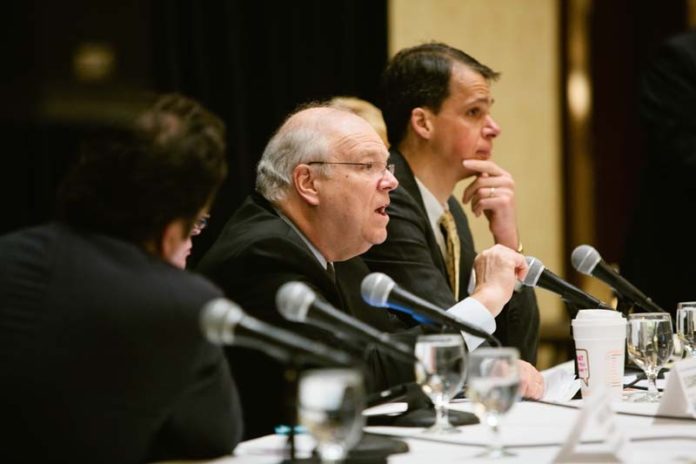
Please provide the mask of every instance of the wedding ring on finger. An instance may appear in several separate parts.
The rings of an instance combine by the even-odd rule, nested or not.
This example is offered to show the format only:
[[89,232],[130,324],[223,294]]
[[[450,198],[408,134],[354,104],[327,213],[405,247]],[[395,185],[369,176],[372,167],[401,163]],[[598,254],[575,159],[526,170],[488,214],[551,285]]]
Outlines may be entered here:
[[491,187],[489,193],[488,198],[490,198],[494,197],[496,189],[496,187]]

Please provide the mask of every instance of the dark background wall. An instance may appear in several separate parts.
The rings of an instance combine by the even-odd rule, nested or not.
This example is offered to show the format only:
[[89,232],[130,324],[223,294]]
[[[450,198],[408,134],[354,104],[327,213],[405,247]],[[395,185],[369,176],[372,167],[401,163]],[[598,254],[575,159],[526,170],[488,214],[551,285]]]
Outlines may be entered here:
[[[647,158],[644,135],[640,123],[638,108],[640,78],[660,45],[668,38],[689,30],[689,0],[676,0],[659,4],[649,1],[620,0],[602,1],[569,0],[560,2],[561,50],[568,50],[568,34],[574,19],[574,4],[590,4],[586,20],[589,78],[592,88],[589,126],[583,140],[576,140],[570,126],[565,80],[568,76],[570,57],[566,55],[561,57],[563,81],[559,82],[564,101],[559,103],[565,108],[562,113],[564,161],[563,171],[565,192],[564,231],[564,256],[570,256],[572,250],[585,240],[577,241],[586,229],[585,217],[573,207],[577,201],[590,201],[588,207],[593,219],[592,243],[608,263],[619,263],[624,255],[626,239],[631,233],[631,216],[639,201],[639,180]],[[593,170],[586,179],[582,167],[585,162],[578,162],[573,146],[587,147]],[[564,274],[578,285],[589,282],[573,269],[568,258]],[[591,192],[591,199],[577,197],[578,192]],[[593,286],[592,291],[600,290]]]
[[606,1],[596,0],[594,4],[591,28],[592,81],[594,85],[592,143],[596,169],[594,181],[597,239],[596,247],[609,262],[619,262],[624,250],[625,237],[629,234],[630,217],[638,198],[638,183],[640,170],[644,165],[647,155],[638,113],[639,79],[661,43],[669,37],[688,30],[687,2],[682,0],[658,3],[647,1],[619,0]]
[[[51,218],[56,187],[64,173],[75,160],[81,138],[100,126],[129,118],[146,92],[179,92],[196,98],[223,118],[227,125],[230,174],[213,209],[210,230],[198,237],[191,260],[195,262],[209,246],[223,222],[253,188],[254,167],[268,138],[287,113],[300,103],[341,94],[359,96],[374,102],[377,96],[379,76],[387,58],[386,0],[299,0],[294,2],[237,0],[149,0],[122,0],[53,2],[36,0],[11,3],[6,18],[9,27],[1,32],[7,59],[0,91],[5,108],[0,109],[0,131],[4,148],[0,162],[0,180],[4,221],[0,233],[44,221]],[[113,71],[104,79],[80,79],[74,63],[81,49],[95,45],[113,56]]]
[[[387,59],[387,0],[299,0],[288,2],[265,0],[136,0],[68,1],[28,0],[4,5],[5,27],[0,30],[4,56],[0,85],[0,133],[3,148],[0,163],[0,194],[3,217],[0,233],[50,219],[57,183],[75,158],[81,138],[96,127],[130,115],[144,92],[178,91],[196,98],[223,117],[228,127],[230,175],[215,204],[210,229],[196,240],[193,262],[206,250],[229,214],[253,188],[254,167],[268,137],[287,113],[300,102],[348,93],[377,102],[379,75]],[[660,41],[687,28],[687,0],[663,2],[593,1],[590,30],[593,95],[592,155],[597,169],[593,180],[598,248],[609,261],[619,262],[631,212],[636,199],[638,173],[644,159],[643,146],[636,110],[638,77]],[[89,81],[77,79],[73,63],[81,47],[92,44],[106,47],[114,56],[113,72],[105,79]],[[566,212],[566,231],[573,227],[572,212]],[[562,0],[561,30],[568,19]],[[576,244],[567,242],[568,252]]]

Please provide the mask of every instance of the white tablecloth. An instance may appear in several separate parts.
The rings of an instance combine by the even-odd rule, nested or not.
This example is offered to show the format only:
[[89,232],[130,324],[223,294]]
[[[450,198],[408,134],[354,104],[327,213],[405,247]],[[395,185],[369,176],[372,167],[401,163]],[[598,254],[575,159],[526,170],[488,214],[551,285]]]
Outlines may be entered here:
[[[501,428],[504,443],[517,456],[500,461],[508,463],[537,463],[552,462],[579,414],[579,410],[525,401],[516,404],[503,421]],[[696,422],[683,422],[655,425],[653,418],[647,418],[617,415],[616,422],[630,441],[628,445],[631,453],[630,462],[643,463],[696,462]],[[410,446],[410,453],[393,455],[389,459],[390,464],[428,463],[437,464],[472,462],[487,462],[475,458],[484,448],[490,436],[486,427],[480,424],[461,427],[461,433],[434,437],[423,433],[421,429],[386,427],[367,427],[365,431],[403,438]],[[267,436],[239,444],[234,456],[211,461],[218,464],[254,464],[277,463],[282,459],[286,438],[281,436]],[[613,408],[618,411],[652,414],[657,409],[657,404],[614,403]],[[306,455],[312,449],[313,443],[309,436],[300,434],[296,443],[301,455]],[[451,405],[455,410],[471,411],[471,404],[464,400]],[[585,442],[603,438],[590,430],[588,434],[582,437]],[[580,406],[582,401],[575,401],[571,405]]]

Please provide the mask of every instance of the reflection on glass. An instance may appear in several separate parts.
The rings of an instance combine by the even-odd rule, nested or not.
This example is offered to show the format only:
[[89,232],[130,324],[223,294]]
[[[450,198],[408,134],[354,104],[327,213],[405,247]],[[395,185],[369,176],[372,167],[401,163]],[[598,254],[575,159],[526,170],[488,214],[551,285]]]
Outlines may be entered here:
[[684,351],[684,357],[696,357],[696,302],[680,302],[677,307],[676,318],[677,334],[682,344]]
[[449,423],[447,405],[450,399],[459,392],[463,385],[465,376],[464,355],[464,344],[462,336],[458,334],[444,334],[442,335],[433,335],[419,336],[415,348],[415,354],[418,360],[415,367],[416,379],[435,406],[436,417],[434,425],[425,431],[429,433],[450,433],[459,431]]
[[648,382],[648,392],[633,394],[628,399],[632,401],[643,402],[654,402],[659,401],[661,395],[656,386],[656,379],[660,370],[669,359],[673,351],[673,338],[671,318],[668,313],[638,313],[629,315],[627,326],[627,344],[629,356],[633,362],[645,372]]
[[504,449],[500,436],[499,427],[501,416],[507,413],[519,398],[520,377],[519,372],[519,351],[514,348],[480,348],[469,354],[469,373],[467,389],[467,395],[474,404],[475,412],[482,422],[487,424],[491,431],[493,436],[488,448],[480,457],[494,459],[515,455]]
[[298,389],[300,423],[305,426],[317,442],[317,451],[322,463],[336,463],[344,460],[348,452],[360,439],[364,422],[362,412],[364,408],[365,396],[362,376],[359,371],[352,369],[319,369],[305,372],[301,376]]

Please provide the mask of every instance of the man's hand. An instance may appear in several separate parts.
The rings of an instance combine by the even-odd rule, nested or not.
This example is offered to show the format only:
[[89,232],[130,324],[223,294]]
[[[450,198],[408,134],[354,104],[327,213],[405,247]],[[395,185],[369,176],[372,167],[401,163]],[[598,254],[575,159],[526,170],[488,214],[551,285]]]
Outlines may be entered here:
[[541,374],[536,368],[526,361],[518,360],[518,364],[520,376],[520,392],[523,397],[537,400],[542,398],[544,394],[545,388],[543,376]]
[[476,287],[470,296],[478,301],[486,307],[494,317],[500,313],[503,307],[510,299],[517,281],[523,279],[527,272],[527,266],[524,256],[502,245],[496,245],[483,251],[475,258],[474,267],[476,278]]
[[489,229],[493,235],[495,243],[504,245],[514,250],[519,249],[519,241],[516,217],[515,184],[511,174],[501,168],[491,160],[482,160],[470,159],[463,161],[463,166],[467,169],[478,173],[475,180],[467,186],[463,193],[462,202],[466,204],[470,202],[473,213],[478,217],[483,213],[489,222]]

